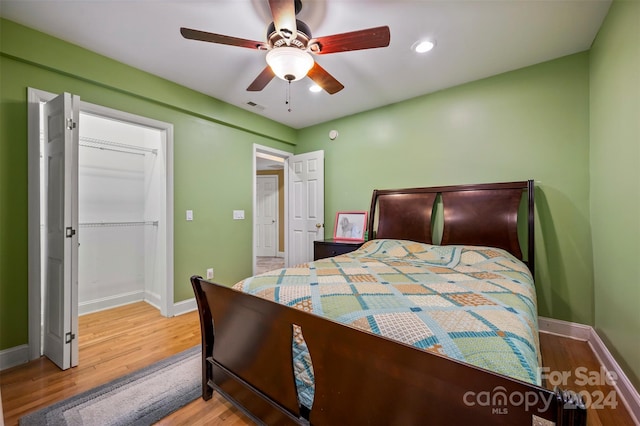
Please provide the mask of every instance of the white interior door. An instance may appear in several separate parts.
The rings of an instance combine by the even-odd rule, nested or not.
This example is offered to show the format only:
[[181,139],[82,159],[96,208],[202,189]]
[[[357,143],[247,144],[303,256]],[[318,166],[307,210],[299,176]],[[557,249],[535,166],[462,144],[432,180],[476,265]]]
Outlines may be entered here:
[[324,151],[321,150],[289,157],[289,226],[287,250],[287,265],[291,266],[311,261],[313,260],[313,241],[324,238]]
[[277,245],[278,241],[277,234],[277,227],[278,223],[277,218],[278,182],[278,177],[275,175],[260,175],[256,177],[256,232],[257,236],[256,241],[256,255],[275,257],[277,254]]
[[65,92],[44,105],[44,131],[46,206],[47,215],[45,224],[46,269],[44,309],[44,326],[43,353],[62,369],[66,369],[78,365],[78,326],[77,322],[78,294],[78,234],[78,141],[79,97]]

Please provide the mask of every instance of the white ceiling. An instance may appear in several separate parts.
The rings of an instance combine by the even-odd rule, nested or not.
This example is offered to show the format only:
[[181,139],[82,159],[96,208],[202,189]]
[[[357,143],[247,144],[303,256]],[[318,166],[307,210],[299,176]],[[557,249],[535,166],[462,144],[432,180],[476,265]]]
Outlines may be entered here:
[[[275,78],[262,92],[247,92],[246,88],[265,66],[265,52],[184,39],[179,32],[181,26],[263,42],[271,19],[267,0],[203,0],[193,1],[127,0],[0,0],[0,16],[49,34],[295,128],[300,128],[433,92],[449,87],[589,49],[609,8],[610,0],[400,0],[305,0],[298,18],[308,24],[316,37],[386,25],[390,26],[391,40],[389,47],[316,56],[316,61],[344,85],[345,89],[335,95],[308,92],[311,81],[307,78],[291,84],[291,113],[285,104],[286,82]],[[425,37],[436,41],[436,49],[426,54],[418,55],[410,49],[413,43]],[[247,106],[250,100],[265,109]]]

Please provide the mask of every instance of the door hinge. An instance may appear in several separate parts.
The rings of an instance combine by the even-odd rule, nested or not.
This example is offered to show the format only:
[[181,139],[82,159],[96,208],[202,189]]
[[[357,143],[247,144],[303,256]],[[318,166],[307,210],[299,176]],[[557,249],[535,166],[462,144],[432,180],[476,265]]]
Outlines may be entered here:
[[67,121],[67,129],[70,130],[74,130],[72,129],[76,128],[76,122],[74,122],[72,118],[68,118]]
[[71,343],[72,340],[76,338],[75,334],[69,332],[65,334],[65,343],[67,344]]
[[67,227],[66,230],[66,238],[71,238],[76,234],[76,230],[75,230],[71,227]]

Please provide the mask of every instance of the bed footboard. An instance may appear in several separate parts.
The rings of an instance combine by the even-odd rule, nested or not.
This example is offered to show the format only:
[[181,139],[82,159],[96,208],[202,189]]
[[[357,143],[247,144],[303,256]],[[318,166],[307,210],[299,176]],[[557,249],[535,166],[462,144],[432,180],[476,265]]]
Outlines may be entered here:
[[434,424],[485,424],[586,425],[586,411],[576,394],[559,391],[554,392],[409,346],[220,285],[208,282],[194,275],[191,279],[200,312],[203,343],[203,399],[209,399],[214,390],[219,391],[259,423],[274,424],[307,424],[298,402],[292,362],[293,324],[301,327],[313,364],[315,380],[315,397],[308,421],[318,425],[340,424],[346,421],[352,424],[422,424],[427,419]]

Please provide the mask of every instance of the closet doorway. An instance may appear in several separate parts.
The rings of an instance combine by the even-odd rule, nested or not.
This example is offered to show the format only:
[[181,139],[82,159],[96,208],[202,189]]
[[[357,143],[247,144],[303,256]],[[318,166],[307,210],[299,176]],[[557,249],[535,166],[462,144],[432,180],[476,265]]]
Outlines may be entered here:
[[[76,295],[71,298],[75,307],[71,314],[71,322],[76,325],[78,315],[137,301],[145,301],[159,309],[163,316],[173,316],[173,128],[171,124],[77,100],[74,104],[77,111],[74,121],[76,160],[63,164],[76,176],[77,190],[67,189],[77,204],[77,224],[71,235],[77,231],[77,259],[74,278]],[[29,360],[41,356],[43,351],[43,331],[50,329],[44,307],[45,284],[46,234],[48,203],[45,170],[43,105],[55,98],[56,94],[28,88],[29,116]],[[77,336],[71,334],[71,342],[77,342]]]
[[164,153],[162,149],[162,132],[157,129],[81,112],[78,157],[78,194],[79,244],[78,277],[78,311],[80,315],[143,300],[160,310],[162,293],[166,280],[163,270],[166,247],[161,237],[164,222],[161,218],[163,209]]

